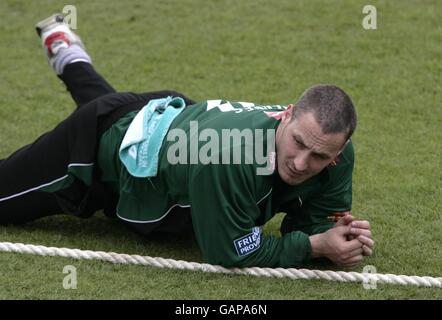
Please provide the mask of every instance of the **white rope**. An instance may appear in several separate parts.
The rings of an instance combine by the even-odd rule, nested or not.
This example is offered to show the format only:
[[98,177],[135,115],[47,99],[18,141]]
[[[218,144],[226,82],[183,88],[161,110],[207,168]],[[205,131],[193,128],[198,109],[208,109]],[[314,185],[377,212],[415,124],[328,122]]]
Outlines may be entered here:
[[412,276],[388,274],[348,272],[338,271],[328,271],[288,268],[234,268],[228,269],[221,266],[215,265],[162,258],[136,255],[120,254],[112,252],[108,252],[61,248],[43,246],[17,243],[4,242],[0,242],[0,251],[33,254],[44,256],[59,256],[76,259],[99,260],[115,263],[128,264],[135,264],[161,268],[198,271],[214,273],[235,274],[269,277],[282,278],[286,277],[292,279],[322,279],[331,281],[346,282],[358,282],[370,284],[375,283],[381,283],[405,285],[410,285],[442,288],[442,277],[437,278],[425,276]]

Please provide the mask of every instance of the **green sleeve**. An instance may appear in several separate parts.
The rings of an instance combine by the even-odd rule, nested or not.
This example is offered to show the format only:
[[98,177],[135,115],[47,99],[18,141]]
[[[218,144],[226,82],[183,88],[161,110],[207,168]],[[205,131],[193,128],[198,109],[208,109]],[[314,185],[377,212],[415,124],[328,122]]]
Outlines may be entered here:
[[335,225],[333,221],[327,218],[333,213],[338,212],[350,211],[352,204],[352,175],[354,164],[354,153],[352,144],[349,143],[342,154],[339,161],[335,166],[327,168],[329,177],[328,181],[321,186],[310,198],[305,200],[303,205],[297,213],[288,217],[292,224],[291,230],[298,230],[311,235],[325,232]]
[[196,237],[205,261],[209,263],[222,265],[228,267],[249,267],[253,266],[266,267],[282,267],[299,266],[310,258],[311,248],[308,236],[301,232],[292,232],[281,237],[263,235],[255,223],[260,214],[257,202],[270,192],[270,183],[267,190],[258,190],[263,188],[262,177],[256,175],[254,167],[245,165],[209,165],[205,166],[198,166],[191,174],[189,181],[192,219]]

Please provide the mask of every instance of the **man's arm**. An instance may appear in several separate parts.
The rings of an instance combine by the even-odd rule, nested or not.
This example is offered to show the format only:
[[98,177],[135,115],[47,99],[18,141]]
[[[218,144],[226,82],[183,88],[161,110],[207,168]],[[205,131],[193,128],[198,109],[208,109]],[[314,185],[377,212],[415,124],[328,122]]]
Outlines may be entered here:
[[[257,177],[254,166],[240,165],[210,165],[202,166],[191,172],[189,184],[193,226],[197,240],[205,261],[215,264],[220,264],[227,267],[249,267],[253,266],[264,267],[292,267],[304,264],[310,258],[311,250],[309,236],[302,232],[295,231],[280,237],[262,234],[255,222],[261,214],[256,203],[271,190],[262,190],[262,177]],[[268,184],[269,189],[272,184]]]
[[[328,258],[335,263],[341,266],[351,266],[361,261],[363,255],[371,255],[374,243],[371,234],[370,225],[368,221],[357,221],[350,213],[352,202],[352,177],[354,158],[354,154],[351,142],[347,146],[342,155],[340,160],[336,166],[328,168],[329,179],[315,194],[305,201],[304,205],[296,210],[296,213],[288,214],[282,226],[283,231],[299,230],[309,234],[312,248],[312,257],[324,257]],[[345,213],[345,215],[337,224],[329,217],[335,213]]]

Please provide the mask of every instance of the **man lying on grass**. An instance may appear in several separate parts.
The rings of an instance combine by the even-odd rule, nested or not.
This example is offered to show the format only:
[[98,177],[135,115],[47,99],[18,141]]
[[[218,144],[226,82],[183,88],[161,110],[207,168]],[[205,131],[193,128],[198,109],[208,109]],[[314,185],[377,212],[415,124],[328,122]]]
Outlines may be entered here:
[[[70,30],[60,15],[54,15],[36,25],[50,64],[66,85],[77,105],[77,109],[54,129],[0,162],[0,224],[19,224],[45,216],[63,213],[87,218],[101,208],[107,216],[116,217],[140,233],[165,232],[194,232],[205,262],[231,267],[236,266],[287,267],[300,266],[317,257],[324,257],[343,267],[355,266],[372,253],[374,243],[368,221],[357,221],[350,213],[352,198],[353,147],[350,138],[356,127],[356,114],[352,101],[344,91],[334,85],[316,85],[307,90],[296,103],[286,106],[212,100],[197,103],[180,93],[172,91],[150,92],[142,94],[118,93],[95,71],[79,37]],[[281,237],[264,235],[259,228],[279,212],[287,213],[281,225]],[[329,218],[334,214],[344,216],[337,223]]]

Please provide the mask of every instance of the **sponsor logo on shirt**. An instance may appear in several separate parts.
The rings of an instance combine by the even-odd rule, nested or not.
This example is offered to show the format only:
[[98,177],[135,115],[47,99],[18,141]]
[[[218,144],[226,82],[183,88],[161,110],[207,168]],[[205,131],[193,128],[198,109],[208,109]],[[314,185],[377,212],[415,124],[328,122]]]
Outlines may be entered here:
[[238,239],[234,240],[234,245],[237,252],[240,257],[243,256],[247,255],[259,249],[261,241],[261,230],[257,227],[255,227],[250,234],[244,236]]
[[279,112],[271,112],[275,110],[280,111],[286,110],[287,106],[281,105],[256,105],[250,102],[233,102],[221,100],[207,100],[207,106],[206,111],[209,111],[217,107],[221,112],[232,112],[237,113],[255,111],[263,111],[266,113],[275,114]]

